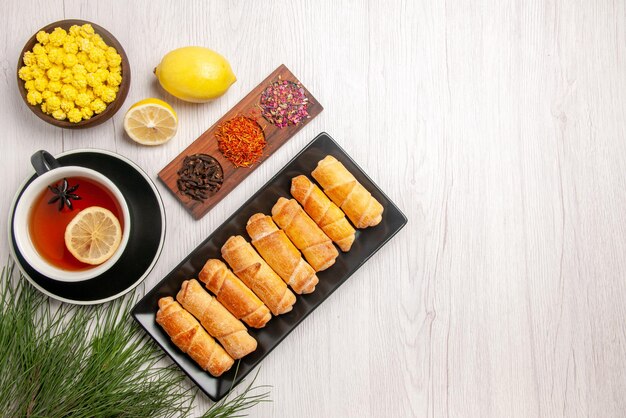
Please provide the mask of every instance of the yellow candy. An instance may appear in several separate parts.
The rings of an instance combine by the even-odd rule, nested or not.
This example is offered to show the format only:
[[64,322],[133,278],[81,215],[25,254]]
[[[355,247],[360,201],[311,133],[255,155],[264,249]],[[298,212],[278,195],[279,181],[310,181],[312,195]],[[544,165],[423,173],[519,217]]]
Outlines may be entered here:
[[27,99],[28,103],[32,105],[36,105],[42,103],[43,98],[40,92],[34,90],[30,90],[27,95]]
[[84,89],[87,87],[87,83],[85,75],[79,74],[75,74],[74,77],[73,81],[71,82],[72,86],[74,86],[79,91]]
[[85,75],[87,74],[87,70],[84,66],[84,65],[79,63],[72,67],[72,72],[76,75],[78,74]]
[[63,63],[64,53],[62,49],[57,47],[52,47],[48,53],[48,57],[51,62],[57,64],[61,64]]
[[101,99],[97,98],[90,103],[90,108],[95,112],[93,113],[98,114],[104,111],[106,107],[106,105]]
[[22,66],[18,72],[18,74],[19,78],[25,81],[33,80],[32,72],[30,67],[26,66],[23,67]]
[[83,37],[90,37],[95,33],[93,27],[89,24],[83,24],[81,28],[80,32]]
[[64,51],[69,54],[73,54],[75,55],[79,52],[78,45],[76,42],[72,42],[72,43],[64,45]]
[[39,43],[43,45],[46,45],[49,41],[49,35],[47,32],[43,31],[39,31],[36,35],[36,38]]
[[108,76],[106,81],[108,85],[113,87],[118,86],[121,84],[122,78],[120,74],[118,73],[113,73],[109,72]]
[[109,103],[114,101],[122,81],[121,70],[121,57],[115,48],[107,45],[100,35],[96,34],[92,26],[86,24],[81,26],[74,25],[67,31],[61,28],[55,28],[50,34],[40,30],[36,35],[37,41],[32,50],[24,53],[23,58],[24,66],[19,69],[18,75],[24,82],[27,92],[26,101],[32,105],[40,105],[42,111],[59,120],[68,120],[75,123],[104,111]]
[[67,116],[65,112],[64,112],[60,109],[58,109],[54,111],[53,110],[52,115],[53,117],[58,120],[65,120]]
[[106,86],[105,86],[101,84],[94,86],[93,89],[94,95],[98,97],[101,97],[104,93]]
[[107,57],[107,62],[109,66],[113,67],[120,66],[122,60],[120,55],[116,54],[116,56],[108,58]]
[[105,54],[101,49],[97,48],[93,48],[92,50],[88,52],[89,58],[92,61],[97,63],[104,59],[105,58]]
[[94,48],[93,44],[88,40],[90,39],[81,38],[77,38],[77,42],[80,50],[85,52],[88,53]]
[[41,77],[34,80],[34,85],[35,89],[41,92],[42,92],[47,88],[48,84],[48,79],[44,77]]
[[100,36],[96,34],[92,36],[91,40],[95,47],[96,47],[104,51],[108,48],[105,42]]
[[33,51],[32,52],[36,55],[45,54],[46,52],[44,48],[41,44],[38,43],[33,47]]
[[61,101],[60,109],[67,113],[68,112],[75,107],[74,101],[63,99]]
[[48,90],[55,93],[60,92],[61,89],[63,84],[59,81],[57,80],[55,81],[50,81],[48,84]]
[[43,70],[37,67],[30,67],[32,76],[34,79],[43,77],[45,74]]
[[64,64],[64,60],[66,55],[65,51],[61,49],[59,49],[58,55],[55,64],[59,65],[63,70],[65,68]]
[[94,114],[92,109],[88,107],[83,107],[81,110],[82,115],[83,119],[90,119],[93,115]]
[[57,67],[51,67],[46,73],[47,76],[49,80],[54,81],[58,81],[60,80],[62,71]]
[[36,55],[37,59],[37,64],[40,68],[44,70],[50,68],[52,64],[49,59],[47,55]]
[[82,119],[82,114],[80,110],[76,108],[72,108],[71,110],[67,112],[67,116],[69,121],[75,123],[80,122]]
[[99,77],[94,73],[88,73],[86,76],[86,81],[88,85],[94,88],[102,84]]
[[72,25],[69,30],[69,34],[75,37],[80,35],[80,31],[81,27],[77,25]]
[[72,67],[78,63],[78,59],[77,59],[76,55],[72,54],[66,54],[63,60],[63,65],[64,63],[65,67],[71,68]]
[[98,69],[98,65],[95,63],[91,61],[88,61],[84,63],[84,65],[86,69],[89,73],[95,73]]
[[49,42],[55,46],[61,46],[65,40],[67,35],[67,33],[64,29],[56,27],[53,31],[49,36]]
[[89,59],[88,54],[83,51],[81,51],[76,54],[76,55],[80,63],[85,64]]
[[36,60],[34,52],[28,51],[26,52],[25,52],[23,57],[23,61],[26,66],[31,66],[36,64]]
[[114,101],[116,97],[116,92],[112,89],[108,87],[104,87],[104,89],[101,95],[100,96],[105,103],[110,103]]
[[60,109],[61,101],[58,96],[52,96],[45,100],[47,105],[48,110],[53,111]]
[[76,106],[83,108],[87,106],[88,106],[91,101],[91,99],[87,93],[86,92],[84,93],[79,93],[76,98],[75,101]]
[[61,89],[61,96],[69,100],[75,100],[76,97],[78,93],[76,89],[76,88],[71,85],[67,84],[65,84]]
[[95,73],[95,75],[99,78],[102,83],[106,82],[109,74],[108,70],[101,68],[99,68]]

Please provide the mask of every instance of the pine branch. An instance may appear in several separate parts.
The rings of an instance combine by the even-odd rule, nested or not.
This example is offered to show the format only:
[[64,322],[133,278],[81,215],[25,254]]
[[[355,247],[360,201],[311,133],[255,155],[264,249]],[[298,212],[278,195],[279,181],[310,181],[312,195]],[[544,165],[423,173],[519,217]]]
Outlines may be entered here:
[[[0,278],[0,417],[163,417],[186,416],[190,413],[197,391],[186,384],[186,378],[173,363],[166,367],[156,364],[166,356],[138,327],[130,317],[130,310],[136,298],[134,294],[97,307],[82,307],[65,304],[54,306],[48,298],[30,286],[22,276],[15,274],[13,263],[1,269]],[[221,401],[214,404],[203,416],[209,418],[242,417],[241,413],[263,402],[271,402],[268,392],[255,393],[270,386],[254,386],[256,375],[251,383],[238,395],[231,398],[231,393]]]
[[135,297],[131,296],[97,307],[79,307],[61,304],[56,310],[47,298],[27,284],[23,278],[15,279],[13,265],[3,268],[0,279],[0,415],[8,417],[43,417],[62,416],[83,417],[106,416],[183,416],[189,413],[196,391],[185,387],[185,377],[173,365],[166,367],[155,366],[164,354],[138,328],[128,315]]
[[[206,411],[202,418],[233,418],[246,416],[247,414],[240,415],[240,413],[253,407],[260,403],[267,402],[272,402],[269,398],[270,390],[260,393],[253,393],[261,389],[272,388],[268,385],[253,386],[259,373],[258,369],[257,372],[252,380],[239,395],[231,398],[232,390],[232,386],[227,396],[218,402],[212,405],[210,409]],[[238,371],[239,361],[237,365],[236,375]]]

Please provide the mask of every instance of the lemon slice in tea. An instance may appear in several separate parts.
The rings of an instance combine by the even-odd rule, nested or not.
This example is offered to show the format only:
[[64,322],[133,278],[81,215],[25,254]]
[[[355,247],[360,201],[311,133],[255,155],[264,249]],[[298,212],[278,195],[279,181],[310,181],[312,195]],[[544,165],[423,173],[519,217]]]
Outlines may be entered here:
[[94,265],[100,264],[111,258],[117,249],[121,241],[122,233],[120,222],[112,212],[107,209],[97,206],[93,206],[83,210],[77,214],[67,226],[65,232],[65,245],[75,258],[84,263]]
[[161,100],[153,98],[148,98],[134,104],[127,112],[124,119],[124,128],[129,137],[138,143],[145,145],[159,145],[168,141],[176,134],[178,122],[177,116],[173,108],[167,103]]

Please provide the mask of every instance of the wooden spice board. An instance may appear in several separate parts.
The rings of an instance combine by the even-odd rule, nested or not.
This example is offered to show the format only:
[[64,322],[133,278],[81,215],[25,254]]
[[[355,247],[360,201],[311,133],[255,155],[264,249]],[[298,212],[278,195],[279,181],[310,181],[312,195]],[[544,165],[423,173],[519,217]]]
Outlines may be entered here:
[[[159,172],[158,176],[161,180],[191,214],[196,219],[200,219],[213,207],[296,133],[320,113],[324,109],[321,105],[288,69],[285,65],[281,65],[275,70],[246,96]],[[218,143],[214,133],[220,124],[238,115],[246,116],[258,122],[263,129],[267,144],[259,161],[250,167],[237,167],[222,155],[218,147]],[[260,112],[259,103],[261,93],[272,83],[280,79],[298,83],[302,86],[309,100],[308,107],[309,118],[303,120],[296,125],[279,128],[264,119]],[[180,193],[177,186],[178,173],[185,156],[200,153],[212,155],[221,165],[223,170],[224,180],[220,190],[201,202]]]

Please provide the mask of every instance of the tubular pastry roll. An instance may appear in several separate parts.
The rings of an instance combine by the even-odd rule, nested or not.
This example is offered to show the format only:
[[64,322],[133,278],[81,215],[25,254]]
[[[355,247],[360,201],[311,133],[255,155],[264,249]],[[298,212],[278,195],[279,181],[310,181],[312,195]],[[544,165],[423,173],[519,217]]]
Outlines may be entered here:
[[288,289],[286,284],[267,264],[258,254],[255,250],[243,237],[238,235],[230,237],[221,249],[222,256],[230,266],[235,274],[264,302],[274,315],[278,315],[291,311],[292,307],[296,300],[295,295]]
[[316,286],[319,281],[312,267],[302,258],[300,253],[285,234],[284,231],[280,230],[273,221],[271,217],[260,213],[256,213],[248,221],[246,227],[248,233],[252,239],[252,243],[258,252],[273,270],[298,294],[304,294],[313,292]]
[[263,328],[271,318],[271,313],[267,307],[240,279],[235,276],[221,260],[215,259],[209,259],[205,264],[199,275],[199,280],[204,283],[211,292],[216,295],[217,300],[238,319],[240,319],[249,326],[255,328]]
[[322,187],[324,191],[333,202],[341,208],[352,222],[358,228],[365,228],[377,225],[382,219],[383,207],[356,179],[345,167],[341,162],[330,155],[319,161],[316,169],[312,172],[312,176]]
[[340,249],[345,252],[349,251],[355,239],[355,231],[346,218],[342,210],[329,199],[320,188],[316,185],[306,176],[302,175],[292,178],[291,189],[291,194],[300,204],[306,212],[332,241],[339,246]]
[[255,350],[257,346],[256,340],[248,334],[247,330],[243,323],[236,318],[218,301],[205,291],[197,280],[191,279],[183,282],[181,288],[176,297],[177,301],[190,313],[197,318],[209,334],[218,340],[227,353],[234,359],[239,359]]
[[330,239],[305,212],[296,200],[280,197],[272,209],[272,218],[276,223],[287,235],[292,242],[302,253],[307,261],[315,271],[321,271],[333,265],[338,254],[337,250]]
[[216,377],[221,375],[232,367],[234,361],[214,339],[208,334],[191,314],[182,308],[180,304],[171,297],[165,297],[160,299],[158,303],[159,308],[156,315],[156,321],[166,332],[170,337],[173,343],[192,358],[200,367]]

